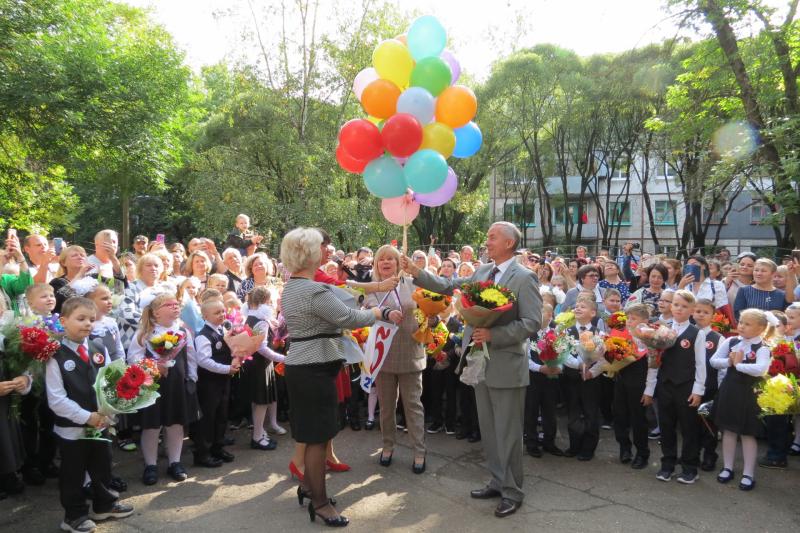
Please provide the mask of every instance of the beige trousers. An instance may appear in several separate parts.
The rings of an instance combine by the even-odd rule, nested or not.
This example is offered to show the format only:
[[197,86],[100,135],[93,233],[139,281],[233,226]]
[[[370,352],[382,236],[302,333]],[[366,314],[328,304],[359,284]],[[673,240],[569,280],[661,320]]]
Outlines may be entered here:
[[396,441],[396,408],[399,394],[402,400],[406,422],[406,426],[413,443],[415,457],[423,457],[425,453],[424,438],[425,434],[424,421],[424,409],[421,401],[422,387],[422,372],[395,374],[381,371],[378,375],[376,382],[380,408],[380,423],[384,452],[392,452]]

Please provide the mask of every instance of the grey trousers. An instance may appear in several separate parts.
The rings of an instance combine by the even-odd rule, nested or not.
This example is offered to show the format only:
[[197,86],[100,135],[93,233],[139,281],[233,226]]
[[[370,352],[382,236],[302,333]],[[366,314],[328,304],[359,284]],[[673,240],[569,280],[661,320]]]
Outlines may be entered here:
[[425,457],[425,444],[424,409],[421,401],[422,389],[422,371],[396,374],[381,371],[377,376],[376,383],[380,407],[380,421],[384,452],[392,452],[396,441],[396,410],[398,395],[402,401],[406,424],[410,436],[413,443],[415,457]]
[[487,487],[500,491],[503,497],[522,503],[524,496],[522,491],[523,479],[523,440],[524,414],[526,387],[506,388],[489,388],[484,382],[475,387],[476,400],[482,443],[487,456],[488,467],[492,477]]

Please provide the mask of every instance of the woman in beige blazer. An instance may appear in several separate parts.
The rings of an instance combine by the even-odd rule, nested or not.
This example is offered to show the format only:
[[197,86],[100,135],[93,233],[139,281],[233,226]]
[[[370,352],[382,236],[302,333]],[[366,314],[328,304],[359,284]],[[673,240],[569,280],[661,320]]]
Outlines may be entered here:
[[[372,307],[379,305],[394,309],[400,309],[403,313],[403,319],[394,338],[386,359],[377,377],[376,382],[380,407],[380,422],[383,445],[380,461],[381,466],[390,466],[396,440],[396,408],[399,395],[402,400],[408,432],[413,442],[414,452],[413,472],[420,474],[425,471],[424,412],[421,399],[422,391],[422,372],[426,365],[425,354],[422,345],[413,339],[412,335],[417,329],[418,325],[413,312],[417,305],[412,299],[414,287],[410,278],[404,278],[395,290],[387,294],[380,292],[368,295],[365,305]],[[374,257],[372,281],[380,281],[399,274],[400,253],[394,246],[386,245],[378,249]]]

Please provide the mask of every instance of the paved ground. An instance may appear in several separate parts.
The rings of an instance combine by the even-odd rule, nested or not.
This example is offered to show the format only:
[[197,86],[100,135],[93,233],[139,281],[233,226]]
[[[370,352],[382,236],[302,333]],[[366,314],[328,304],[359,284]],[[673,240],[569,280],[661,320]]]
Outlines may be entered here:
[[[797,531],[799,519],[800,460],[793,460],[788,471],[757,471],[758,488],[749,494],[737,490],[736,483],[721,486],[706,472],[694,487],[656,481],[656,462],[645,471],[634,471],[616,462],[616,448],[611,431],[604,431],[596,460],[589,463],[547,456],[539,460],[525,456],[525,505],[516,515],[499,521],[491,514],[496,502],[470,500],[468,490],[482,486],[486,479],[481,446],[440,434],[428,436],[428,471],[419,477],[411,472],[411,452],[407,435],[403,435],[390,469],[377,466],[380,433],[346,430],[335,441],[339,456],[354,467],[352,472],[329,475],[328,489],[339,500],[339,509],[352,520],[348,531],[511,531],[584,532]],[[230,449],[238,456],[235,462],[215,471],[191,467],[189,454],[184,455],[192,477],[180,485],[162,479],[156,487],[141,485],[139,455],[115,452],[116,472],[130,481],[126,501],[136,506],[136,514],[122,522],[101,524],[98,532],[211,532],[244,531],[269,532],[326,530],[321,524],[310,524],[305,510],[298,507],[295,495],[296,483],[290,480],[287,468],[292,446],[289,436],[281,437],[278,450],[271,452],[252,451],[243,444],[250,441],[245,430],[236,431],[238,443]],[[61,517],[56,484],[51,480],[43,489],[29,490],[25,495],[0,502],[0,531],[34,533],[56,531]],[[654,447],[652,457],[661,455]]]

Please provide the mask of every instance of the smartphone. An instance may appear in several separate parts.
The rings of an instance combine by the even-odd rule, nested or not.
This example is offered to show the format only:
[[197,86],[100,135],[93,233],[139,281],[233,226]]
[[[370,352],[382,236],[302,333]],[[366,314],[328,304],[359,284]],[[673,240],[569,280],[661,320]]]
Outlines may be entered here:
[[166,235],[158,233],[156,237],[156,241],[162,244],[166,243],[165,242],[165,236]]
[[63,249],[63,238],[59,238],[57,237],[53,239],[54,246],[56,255],[60,255]]
[[800,262],[800,249],[794,249],[793,251],[792,249],[791,255],[794,260]]
[[685,276],[690,274],[694,277],[694,281],[699,281],[701,278],[701,267],[698,265],[685,265],[683,269],[683,275]]
[[17,236],[17,230],[13,228],[9,228],[7,232],[7,238],[13,238]]

